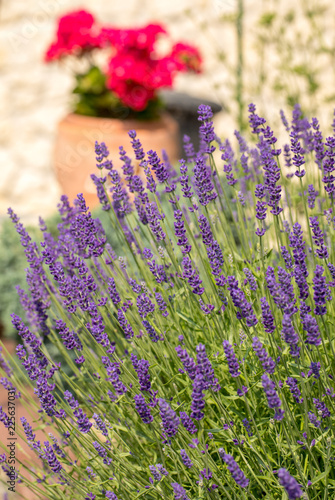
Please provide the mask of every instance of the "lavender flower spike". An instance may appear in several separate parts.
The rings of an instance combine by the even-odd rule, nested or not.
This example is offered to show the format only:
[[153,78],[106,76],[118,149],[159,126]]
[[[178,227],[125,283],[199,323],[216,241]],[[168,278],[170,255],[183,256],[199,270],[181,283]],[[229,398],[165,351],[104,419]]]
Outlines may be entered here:
[[180,421],[179,417],[175,413],[164,399],[159,400],[160,409],[160,413],[162,420],[163,428],[165,432],[169,437],[173,437],[177,434]]
[[193,384],[192,398],[191,409],[192,410],[191,417],[197,420],[201,420],[204,416],[203,410],[205,406],[204,394],[203,392],[206,387],[206,383],[204,377],[202,373],[198,373],[195,378]]
[[280,483],[285,489],[289,498],[289,500],[294,500],[301,497],[303,493],[300,486],[296,480],[292,477],[286,469],[282,468],[278,470],[278,476]]
[[262,344],[257,337],[253,337],[253,342],[252,346],[255,353],[261,363],[264,370],[270,374],[273,374],[275,370],[276,365],[272,358],[268,355],[265,348],[263,348]]
[[226,454],[224,449],[220,448],[218,451],[222,459],[227,465],[228,469],[236,483],[242,488],[246,488],[247,487],[249,483],[249,479],[247,479],[243,472],[239,467],[235,460],[234,459],[232,455]]
[[238,377],[241,373],[239,370],[239,363],[232,347],[229,342],[227,340],[223,341],[223,346],[225,354],[227,359],[230,374],[233,378]]
[[171,483],[171,485],[174,491],[174,499],[177,500],[190,500],[188,496],[187,495],[186,491],[182,486],[177,483]]
[[263,387],[267,398],[269,407],[271,408],[275,408],[275,413],[274,418],[277,420],[282,420],[284,416],[284,410],[279,409],[282,404],[280,398],[279,398],[275,389],[275,384],[265,373],[261,378]]

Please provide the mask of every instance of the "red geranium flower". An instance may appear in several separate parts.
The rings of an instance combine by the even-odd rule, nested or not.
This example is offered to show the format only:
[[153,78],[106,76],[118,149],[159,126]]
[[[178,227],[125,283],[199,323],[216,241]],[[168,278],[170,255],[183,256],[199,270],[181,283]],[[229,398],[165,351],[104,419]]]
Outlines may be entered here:
[[84,10],[78,10],[70,13],[60,18],[57,33],[56,40],[49,47],[45,56],[46,61],[50,61],[61,58],[66,55],[76,54],[79,55],[84,51],[88,51],[102,46],[102,39],[101,35],[94,25],[95,20],[92,14]]
[[171,58],[175,60],[177,67],[179,71],[188,71],[190,70],[198,73],[201,72],[202,59],[199,51],[193,46],[183,43],[178,43],[173,46],[171,54]]
[[155,42],[160,34],[167,34],[166,30],[159,24],[149,24],[143,28],[137,29],[124,29],[104,28],[101,30],[101,34],[106,44],[109,44],[115,48],[117,52],[122,51],[144,51],[146,55],[151,54],[154,49]]
[[[189,45],[182,43],[175,44],[172,48],[171,53],[162,57],[157,53],[155,45],[159,35],[167,35],[165,28],[159,24],[149,24],[141,28],[131,29],[119,29],[111,27],[104,27],[98,30],[93,15],[81,9],[60,18],[57,33],[56,41],[52,43],[47,52],[46,57],[47,61],[58,59],[66,55],[74,55],[81,56],[95,48],[109,48],[111,53],[106,70],[93,74],[101,76],[99,83],[104,93],[111,91],[127,106],[136,112],[145,110],[150,100],[154,100],[158,89],[164,87],[172,87],[176,74],[180,71],[192,71],[199,72],[201,68],[201,58],[197,49]],[[79,84],[76,89],[77,95],[88,93],[90,96],[89,106],[91,106],[92,95],[86,81],[82,89]]]

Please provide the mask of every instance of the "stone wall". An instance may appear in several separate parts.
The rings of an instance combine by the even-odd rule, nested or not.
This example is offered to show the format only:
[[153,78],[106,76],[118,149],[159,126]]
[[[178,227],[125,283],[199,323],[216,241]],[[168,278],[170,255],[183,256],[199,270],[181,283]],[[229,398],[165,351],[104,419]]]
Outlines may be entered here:
[[[233,132],[236,109],[233,98],[234,80],[232,73],[236,58],[236,38],[234,26],[230,19],[236,8],[237,0],[123,0],[122,4],[111,0],[0,0],[1,31],[0,35],[0,214],[3,218],[9,205],[27,220],[36,222],[38,213],[45,216],[54,212],[60,193],[51,165],[52,152],[57,123],[69,110],[70,91],[72,84],[71,72],[66,63],[61,67],[56,64],[48,65],[43,64],[43,54],[53,35],[58,17],[66,12],[80,7],[90,9],[102,22],[123,26],[140,25],[150,21],[159,21],[166,25],[173,39],[181,39],[195,43],[201,48],[205,61],[205,73],[198,77],[181,76],[177,83],[177,89],[202,97],[206,97],[226,105],[229,111],[218,116],[217,120],[219,133]],[[263,9],[275,8],[278,3],[291,4],[286,0],[270,1],[245,0],[246,15],[245,22],[245,46],[247,72],[245,78],[247,95],[269,113],[283,104],[280,98],[273,99],[270,93],[257,91],[255,82],[260,68],[254,47],[257,21]],[[270,54],[265,60],[270,67],[275,61]],[[330,85],[334,81],[330,75]]]

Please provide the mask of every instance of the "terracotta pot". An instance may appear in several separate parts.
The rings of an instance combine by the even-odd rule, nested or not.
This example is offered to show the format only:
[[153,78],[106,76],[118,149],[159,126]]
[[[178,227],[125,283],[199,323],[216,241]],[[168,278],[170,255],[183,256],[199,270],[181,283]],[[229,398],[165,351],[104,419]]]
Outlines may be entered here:
[[[61,187],[62,194],[66,194],[72,203],[78,193],[83,193],[89,207],[91,208],[99,203],[96,193],[96,189],[90,177],[91,173],[97,173],[94,147],[95,141],[105,142],[110,152],[110,158],[113,162],[114,168],[122,172],[121,167],[122,163],[119,158],[119,146],[123,146],[127,152],[128,156],[134,158],[128,131],[135,129],[145,151],[154,150],[160,155],[164,148],[173,164],[179,157],[179,129],[177,121],[169,114],[163,113],[161,117],[157,120],[147,122],[128,119],[124,120],[91,117],[75,114],[69,114],[59,124],[56,139],[54,155],[54,166],[57,179]],[[136,175],[142,175],[142,169],[139,173],[138,162],[134,162]]]

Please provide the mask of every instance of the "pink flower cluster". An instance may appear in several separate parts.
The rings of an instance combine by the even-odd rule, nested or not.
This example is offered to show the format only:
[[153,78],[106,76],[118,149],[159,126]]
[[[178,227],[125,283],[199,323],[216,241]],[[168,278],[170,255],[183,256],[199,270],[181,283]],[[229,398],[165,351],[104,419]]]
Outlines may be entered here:
[[60,59],[69,55],[80,57],[95,49],[111,47],[111,54],[105,72],[107,79],[107,87],[127,106],[136,111],[143,111],[147,106],[149,101],[155,98],[158,89],[164,87],[172,87],[177,73],[191,71],[197,73],[201,71],[202,60],[199,51],[193,46],[183,43],[174,44],[167,55],[160,56],[156,49],[156,43],[159,36],[163,35],[168,36],[166,31],[160,24],[149,24],[143,28],[125,29],[120,29],[102,26],[98,27],[92,14],[83,10],[79,10],[68,14],[60,18],[58,27],[56,40],[49,46],[45,57],[47,62]]

